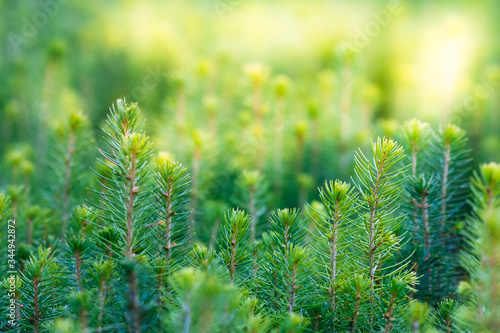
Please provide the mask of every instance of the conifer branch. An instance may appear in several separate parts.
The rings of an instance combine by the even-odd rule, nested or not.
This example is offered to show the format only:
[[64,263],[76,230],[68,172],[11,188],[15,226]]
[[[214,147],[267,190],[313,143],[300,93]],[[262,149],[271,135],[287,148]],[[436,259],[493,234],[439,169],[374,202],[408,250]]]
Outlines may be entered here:
[[43,327],[54,319],[57,313],[56,309],[59,302],[59,298],[55,293],[55,288],[56,284],[55,277],[55,271],[53,265],[53,254],[51,249],[47,249],[39,248],[37,255],[32,254],[29,260],[25,263],[24,272],[21,272],[21,286],[20,293],[22,297],[20,301],[21,305],[20,309],[23,319],[20,324],[27,330],[37,333],[44,331]]
[[441,223],[443,227],[445,225],[447,208],[447,200],[448,184],[448,180],[450,164],[450,149],[451,143],[446,140],[444,148],[443,167],[443,176],[441,190],[441,197],[442,201],[441,206],[441,216],[442,214]]
[[336,303],[338,283],[338,267],[347,268],[348,262],[347,252],[343,249],[349,245],[349,241],[345,238],[349,233],[349,229],[350,217],[354,215],[358,209],[356,199],[350,184],[336,180],[335,183],[331,181],[325,183],[324,187],[319,190],[321,201],[327,212],[326,214],[316,211],[316,222],[320,237],[316,238],[321,242],[325,238],[327,242],[322,246],[322,250],[317,250],[323,257],[328,258],[328,264],[326,268],[329,279],[326,288],[329,294],[330,314],[332,317],[332,330],[335,331],[335,321]]
[[[142,255],[154,244],[148,240],[151,228],[143,228],[151,218],[153,210],[151,175],[151,168],[150,164],[152,151],[149,139],[145,134],[139,121],[139,109],[135,103],[130,105],[120,99],[112,108],[107,123],[109,129],[106,140],[110,147],[110,151],[105,153],[100,151],[103,156],[112,162],[105,165],[110,168],[106,189],[108,193],[98,192],[104,207],[97,207],[105,213],[101,217],[105,223],[105,228],[100,229],[98,239],[110,258],[120,259],[120,267],[124,270],[123,281],[126,286],[126,315],[127,327],[130,332],[140,332],[151,323],[143,322],[143,305],[139,288],[139,282],[141,275]],[[118,247],[122,247],[121,253],[117,252]],[[118,231],[118,239],[114,230]]]
[[[393,166],[404,158],[404,152],[401,146],[394,141],[387,139],[382,139],[378,138],[376,143],[372,143],[373,161],[371,165],[361,151],[358,152],[355,159],[356,163],[355,172],[359,181],[358,188],[360,191],[364,201],[362,205],[368,211],[369,215],[367,223],[367,229],[369,236],[367,249],[370,285],[373,289],[375,282],[375,272],[378,265],[377,250],[384,241],[384,234],[397,228],[398,224],[390,224],[383,219],[394,210],[391,206],[397,199],[397,189],[404,179],[402,177],[407,167],[391,170]],[[389,227],[389,230],[385,230],[384,226]]]
[[[163,161],[159,166],[155,176],[157,187],[157,213],[161,220],[157,222],[147,225],[146,227],[161,226],[165,229],[160,231],[160,236],[158,238],[160,245],[164,252],[164,256],[167,264],[171,270],[178,269],[179,261],[185,252],[185,248],[191,237],[190,231],[191,229],[190,224],[192,223],[188,218],[189,212],[185,207],[189,200],[189,176],[186,169],[180,163],[169,161]],[[167,274],[172,274],[172,270]]]
[[498,254],[500,250],[499,242],[500,236],[500,165],[493,163],[481,165],[479,172],[475,173],[472,183],[472,190],[474,194],[473,213],[469,220],[470,228],[467,235],[469,248],[467,253],[464,253],[462,260],[463,267],[470,273],[470,282],[463,282],[459,285],[459,289],[469,300],[468,304],[459,314],[458,319],[469,329],[477,331],[495,331],[500,329],[499,313],[500,309],[500,294],[498,286],[500,282],[500,259]]
[[224,223],[221,228],[218,244],[221,258],[228,270],[230,281],[233,284],[242,282],[249,276],[252,260],[250,256],[251,237],[250,230],[250,217],[241,210],[234,210],[231,212],[226,214]]

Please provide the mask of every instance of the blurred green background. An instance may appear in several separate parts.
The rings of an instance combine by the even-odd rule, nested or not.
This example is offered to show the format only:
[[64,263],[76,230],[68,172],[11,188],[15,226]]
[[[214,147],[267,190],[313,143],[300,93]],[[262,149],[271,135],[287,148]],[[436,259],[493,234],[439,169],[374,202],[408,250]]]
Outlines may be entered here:
[[138,102],[146,119],[147,130],[161,156],[182,161],[193,175],[193,189],[198,210],[208,202],[233,202],[239,179],[251,185],[255,174],[242,175],[242,170],[257,170],[272,190],[268,205],[277,207],[302,205],[316,198],[316,187],[328,179],[348,177],[354,149],[367,146],[369,139],[381,135],[397,137],[402,122],[416,117],[437,127],[452,121],[469,132],[473,164],[500,159],[499,85],[500,79],[499,54],[500,2],[495,0],[445,1],[292,1],[207,0],[195,1],[84,0],[0,1],[0,35],[3,39],[0,55],[0,188],[11,182],[13,171],[23,158],[31,161],[34,171],[25,165],[25,179],[37,192],[48,186],[41,170],[50,166],[51,135],[70,112],[81,111],[89,116],[94,141],[87,140],[93,156],[84,160],[87,169],[95,166],[96,146],[102,146],[102,129],[109,107],[118,98]]

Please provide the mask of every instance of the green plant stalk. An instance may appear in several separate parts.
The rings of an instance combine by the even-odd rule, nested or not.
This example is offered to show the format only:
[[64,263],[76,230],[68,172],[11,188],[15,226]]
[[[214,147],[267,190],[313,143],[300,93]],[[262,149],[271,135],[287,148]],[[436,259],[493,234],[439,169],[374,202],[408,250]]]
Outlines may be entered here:
[[392,317],[396,299],[397,294],[395,293],[394,292],[391,296],[390,302],[389,303],[389,307],[388,311],[384,314],[384,316],[386,320],[385,329],[385,333],[389,333],[392,329],[392,323],[393,319]]
[[27,239],[27,244],[30,245],[33,243],[32,234],[33,236],[33,228],[34,220],[33,218],[29,218],[28,221]]
[[136,274],[134,270],[130,270],[128,273],[128,277],[129,293],[127,294],[129,306],[132,312],[133,317],[132,320],[132,327],[129,327],[129,332],[138,333],[142,332],[139,309],[139,302],[138,287],[138,283]]
[[167,217],[165,221],[165,232],[164,236],[165,242],[165,257],[167,262],[170,260],[172,253],[171,254],[172,246],[171,234],[172,224],[172,217],[174,213],[172,209],[172,194],[173,188],[172,179],[168,179],[168,185],[167,192],[163,193],[166,198],[166,215]]
[[[430,240],[429,217],[428,208],[429,210],[428,197],[427,198],[428,193],[424,190],[421,195],[422,202],[420,206],[422,210],[422,218],[424,233],[424,248],[427,253],[425,259],[428,259],[430,254],[430,247],[431,245]],[[433,279],[432,278],[432,266],[429,266],[427,271],[428,277],[428,289],[430,295],[432,292]],[[416,269],[414,273],[417,273]]]
[[[101,333],[103,330],[103,321],[104,317],[106,300],[107,294],[109,290],[108,280],[112,275],[107,276],[106,274],[101,272],[98,276],[98,310],[97,323],[97,327],[96,332]],[[102,269],[102,266],[99,268]]]
[[442,201],[441,206],[441,225],[444,226],[447,219],[446,213],[447,209],[447,187],[449,170],[450,162],[450,154],[451,144],[447,142],[445,145],[443,171],[443,179],[441,191],[441,197]]
[[[297,136],[297,143],[298,147],[297,152],[297,171],[298,173],[302,173],[304,169],[305,144],[305,138],[301,136]],[[306,187],[301,185],[299,189],[299,194],[298,198],[299,206],[304,206],[307,202],[307,189]]]
[[416,177],[417,173],[416,174],[417,166],[417,157],[418,149],[414,142],[411,142],[412,150],[412,176],[415,177]]
[[342,71],[342,86],[340,100],[340,129],[339,127],[340,135],[340,164],[339,169],[344,171],[347,167],[349,162],[346,152],[348,148],[348,140],[350,136],[351,132],[350,115],[352,88],[352,72],[351,68],[349,64],[345,64],[345,65]]
[[319,161],[320,151],[321,146],[319,134],[320,134],[318,118],[312,118],[311,121],[311,157],[311,161],[310,168],[312,177],[316,177],[317,175]]
[[428,211],[429,207],[427,193],[426,194],[424,190],[421,194],[422,204],[421,202],[422,218],[424,233],[424,247],[427,252],[429,250],[431,245],[430,240],[429,218],[429,215]]
[[[258,83],[253,83],[253,107],[255,118],[256,127],[260,130],[263,129],[262,91],[262,86]],[[258,141],[259,141],[258,147],[257,158],[257,168],[261,171],[264,165],[264,152],[263,141],[259,133]]]
[[75,266],[76,276],[78,291],[81,292],[83,291],[82,276],[82,262],[81,255],[79,250],[78,249],[75,253]]
[[217,231],[220,223],[220,219],[218,218],[217,217],[214,221],[211,233],[211,236],[209,244],[210,247],[213,247],[215,243],[216,239]]
[[[499,295],[498,284],[499,286],[498,271],[499,264],[498,255],[498,251],[492,251],[492,253],[489,261],[490,267],[493,267],[491,274],[490,283],[490,302],[489,306],[492,314],[497,314],[499,306]],[[500,327],[500,319],[496,316],[493,315],[491,320],[488,326],[492,332],[497,331]]]
[[198,202],[199,190],[198,186],[199,177],[201,162],[201,148],[197,146],[194,151],[193,168],[191,187],[191,208],[192,212],[191,217],[191,222],[189,226],[189,231],[191,234],[194,230],[194,222],[196,219],[196,213]]
[[[336,286],[337,266],[337,241],[339,221],[340,215],[339,217],[339,212],[338,207],[339,203],[337,200],[335,207],[334,223],[333,228],[333,232],[331,240],[330,239],[331,245],[330,261],[331,269],[331,282],[332,284],[330,290],[330,310],[333,315],[335,313],[336,299]],[[334,324],[335,320],[333,320],[332,325],[333,325],[332,329],[334,330]]]
[[88,314],[87,310],[83,309],[82,309],[80,313],[80,322],[82,329],[83,332],[88,332]]
[[274,122],[275,130],[275,134],[274,151],[273,153],[274,159],[273,163],[274,167],[274,187],[276,192],[280,193],[283,185],[282,182],[283,182],[282,151],[283,144],[284,114],[284,97],[281,96],[277,98],[276,105],[276,114]]
[[39,328],[40,322],[39,324],[39,319],[41,316],[41,314],[39,310],[39,283],[40,279],[37,275],[33,281],[34,293],[34,298],[33,309],[34,313],[33,324],[33,331],[34,333],[38,333],[39,332]]
[[126,240],[126,256],[132,259],[133,253],[133,227],[134,205],[134,198],[137,193],[136,180],[136,156],[134,152],[131,156],[131,164],[128,175],[130,183],[128,191],[128,200],[126,217],[127,221]]
[[40,156],[44,156],[46,151],[46,135],[47,121],[52,100],[56,100],[53,96],[53,92],[56,91],[54,82],[56,81],[55,79],[59,70],[59,63],[56,59],[51,59],[48,63],[44,74],[43,81],[42,97],[39,118],[42,126],[38,126],[37,140],[36,141],[37,145],[36,149],[40,154]]
[[[416,174],[417,167],[417,163],[418,149],[415,143],[411,141],[412,151],[412,176],[416,178],[417,172]],[[417,234],[419,230],[418,220],[417,217],[414,217],[414,230],[415,234]],[[418,211],[418,204],[415,199],[412,199],[415,209],[415,211]]]
[[236,267],[235,259],[236,251],[236,245],[237,237],[235,232],[232,237],[231,245],[230,264],[230,278],[231,284],[234,284],[235,273]]
[[161,276],[161,273],[156,275],[156,286],[158,293],[159,296],[158,301],[158,308],[161,309],[165,309],[165,303],[162,298],[162,293],[164,284],[164,280],[162,274]]
[[250,185],[249,190],[249,210],[251,221],[251,234],[252,240],[255,240],[256,234],[256,229],[257,219],[256,221],[257,215],[256,206],[255,191],[255,187]]
[[106,299],[107,289],[108,288],[104,279],[102,279],[99,285],[99,305],[98,309],[97,326],[97,332],[100,333],[102,332],[102,324],[104,315],[105,303]]
[[75,133],[73,129],[71,129],[69,135],[68,144],[68,148],[65,159],[64,184],[63,189],[62,212],[62,225],[61,236],[64,241],[66,235],[67,223],[69,216],[69,205],[71,190],[71,170],[73,162],[73,157],[75,150]]
[[236,284],[236,279],[239,272],[245,274],[250,271],[251,267],[251,244],[252,242],[250,232],[250,216],[243,211],[239,210],[231,210],[233,211],[225,215],[225,220],[220,232],[220,236],[218,243],[224,266],[227,267],[231,285]]
[[351,333],[355,333],[356,332],[357,320],[360,313],[359,308],[360,301],[362,297],[361,294],[361,287],[358,285],[356,289],[356,300],[354,306],[354,312],[351,327]]
[[296,285],[297,267],[297,263],[294,262],[292,267],[292,272],[290,284],[290,296],[289,300],[288,309],[292,313],[295,306],[295,291],[300,287]]
[[[377,244],[375,244],[375,223],[376,211],[378,204],[378,192],[380,184],[380,179],[382,172],[382,166],[377,171],[377,175],[374,184],[375,186],[372,199],[370,203],[370,216],[369,245],[369,269],[370,283],[370,287],[372,291],[372,295],[373,296],[374,281],[375,269],[376,271],[375,262],[375,251],[377,247]],[[385,151],[382,156],[380,161],[380,165],[384,164],[386,158]],[[373,297],[370,298],[370,302],[373,303]]]

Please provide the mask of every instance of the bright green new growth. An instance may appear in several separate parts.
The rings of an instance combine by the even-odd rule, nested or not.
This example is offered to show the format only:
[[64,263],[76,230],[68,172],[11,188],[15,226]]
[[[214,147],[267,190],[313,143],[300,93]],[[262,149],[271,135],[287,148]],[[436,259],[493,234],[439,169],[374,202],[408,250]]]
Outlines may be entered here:
[[258,314],[254,314],[256,306],[255,300],[247,299],[234,285],[221,283],[220,278],[220,273],[217,269],[199,270],[186,268],[174,274],[170,280],[178,302],[169,315],[165,320],[165,324],[173,332],[266,332],[267,320]]
[[[361,220],[360,230],[368,235],[367,239],[360,239],[359,245],[364,251],[371,287],[375,288],[375,282],[383,277],[389,277],[404,268],[404,264],[394,267],[381,267],[383,263],[390,259],[393,253],[399,250],[403,239],[396,233],[402,221],[402,215],[392,216],[397,212],[400,187],[405,180],[404,175],[407,167],[398,167],[397,163],[405,157],[403,148],[393,140],[379,138],[376,142],[372,142],[372,150],[373,158],[371,163],[361,151],[357,152],[355,159],[356,165],[354,170],[358,181],[357,186],[361,196],[360,210]],[[382,269],[391,270],[385,274]]]
[[[456,167],[468,162],[467,158],[468,150],[464,149],[467,141],[465,131],[454,125],[450,125],[440,129],[438,135],[439,135],[438,148],[442,151],[443,157],[443,164],[440,172],[442,176],[441,195],[442,200],[441,205],[441,223],[444,225],[448,220],[452,219],[457,212],[463,207],[463,197],[457,195],[455,192],[463,192],[464,186],[460,184],[464,170]],[[455,196],[455,200],[451,201],[447,200],[451,196]]]
[[437,304],[430,316],[431,321],[436,329],[446,332],[460,332],[459,328],[454,317],[457,312],[459,305],[457,301],[452,299],[445,299]]
[[[123,271],[123,282],[126,286],[125,321],[129,330],[133,332],[142,332],[144,324],[144,315],[140,313],[145,310],[146,295],[142,294],[140,289],[144,287],[140,281],[145,283],[141,256],[150,253],[152,244],[149,240],[151,233],[148,227],[153,209],[150,162],[152,153],[151,147],[139,121],[139,110],[136,104],[129,105],[118,99],[116,107],[112,108],[107,123],[109,130],[105,139],[111,149],[107,152],[98,150],[109,163],[101,161],[112,170],[106,174],[100,176],[106,181],[106,185],[102,184],[106,192],[98,192],[102,202],[98,207],[103,213],[97,216],[104,221],[104,226],[119,234],[119,241],[115,248],[108,246],[114,256],[121,259],[120,264]],[[105,234],[99,233],[98,240],[106,246],[109,242]],[[114,253],[116,247],[121,250]]]
[[224,222],[220,228],[218,246],[221,259],[228,272],[231,284],[240,284],[244,281],[249,278],[249,272],[251,268],[252,260],[251,255],[251,236],[250,232],[251,224],[250,216],[243,211],[239,210],[234,210],[226,214]]
[[353,222],[351,218],[356,212],[358,208],[357,203],[357,199],[350,184],[336,180],[335,182],[331,181],[325,183],[324,187],[319,190],[320,198],[323,205],[326,209],[326,214],[316,211],[320,220],[316,223],[319,236],[315,237],[318,246],[312,245],[319,254],[321,262],[325,264],[320,271],[322,288],[326,291],[325,296],[328,300],[329,308],[329,314],[326,318],[331,317],[332,325],[335,330],[336,320],[335,315],[338,295],[343,293],[339,287],[345,284],[350,277],[350,269],[348,269],[351,262],[348,248],[352,243],[351,231]]
[[150,163],[152,150],[139,121],[139,109],[136,104],[129,105],[119,99],[116,106],[112,108],[107,123],[110,131],[105,138],[111,150],[107,152],[99,150],[103,157],[111,163],[102,162],[112,170],[105,176],[100,176],[107,181],[106,189],[108,193],[98,192],[102,202],[101,210],[105,213],[100,217],[110,226],[120,233],[123,252],[116,255],[130,258],[147,250],[148,244],[145,240],[148,236],[149,229],[142,228],[148,224],[152,205],[150,200],[151,194],[151,170]]
[[469,281],[460,283],[459,290],[468,299],[468,303],[459,313],[458,320],[471,330],[477,332],[498,332],[500,328],[500,217],[500,165],[493,163],[481,165],[479,173],[475,173],[472,183],[472,191],[474,195],[473,208],[473,214],[470,220],[470,230],[467,236],[470,251],[463,256],[463,266],[469,274]]
[[432,130],[429,125],[418,120],[415,119],[404,123],[402,134],[405,149],[411,160],[411,174],[414,178],[423,170],[428,166],[426,160],[428,152],[427,147],[431,144],[432,134]]
[[[368,310],[367,321],[363,321],[355,311],[351,327],[352,332],[359,328],[366,329],[376,329],[383,326],[385,332],[390,332],[394,327],[394,321],[396,317],[401,315],[401,308],[408,294],[416,283],[415,273],[406,271],[407,261],[393,263],[393,257],[401,248],[403,244],[403,237],[398,234],[403,218],[398,212],[399,195],[401,186],[405,179],[406,166],[399,165],[405,156],[403,148],[395,141],[384,138],[378,138],[376,142],[372,142],[372,155],[371,162],[359,149],[355,158],[355,173],[358,181],[356,185],[360,193],[358,231],[355,242],[357,246],[354,252],[357,257],[356,264],[369,282]],[[356,293],[356,299],[363,299],[362,291],[367,287],[360,276],[355,289]],[[383,316],[375,314],[382,311]],[[361,305],[356,301],[355,307]]]
[[431,309],[428,304],[415,300],[409,302],[406,316],[407,326],[409,331],[414,333],[421,332],[429,332],[429,327],[428,320]]
[[170,161],[166,161],[158,166],[155,177],[157,185],[156,196],[156,209],[159,221],[145,226],[145,228],[151,228],[156,236],[157,242],[157,249],[159,258],[163,260],[168,267],[169,275],[180,267],[188,250],[186,246],[192,236],[190,230],[189,223],[186,223],[189,212],[186,207],[189,201],[189,187],[190,183],[189,176],[186,169],[179,163]]
[[69,230],[63,245],[63,260],[66,267],[70,270],[67,274],[65,281],[66,285],[65,287],[73,291],[67,296],[70,301],[70,310],[76,315],[79,320],[79,325],[83,331],[89,328],[89,314],[91,306],[90,299],[91,296],[89,291],[93,286],[89,280],[89,262],[92,256],[92,252],[95,248],[92,233],[95,221],[95,213],[85,206],[75,207],[72,218],[69,221]]

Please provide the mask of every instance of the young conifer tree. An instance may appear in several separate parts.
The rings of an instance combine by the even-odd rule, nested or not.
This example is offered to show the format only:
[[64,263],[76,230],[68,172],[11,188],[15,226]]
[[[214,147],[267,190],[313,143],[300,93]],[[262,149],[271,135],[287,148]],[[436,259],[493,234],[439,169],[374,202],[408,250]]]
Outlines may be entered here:
[[108,324],[112,324],[112,321],[107,310],[113,299],[109,296],[113,280],[113,276],[115,269],[115,265],[113,261],[109,259],[100,258],[93,261],[91,265],[90,273],[90,277],[95,293],[95,300],[94,315],[93,319],[95,324],[95,331],[99,333],[104,331],[104,328],[108,326]]
[[479,172],[475,173],[472,183],[472,191],[474,195],[474,200],[472,204],[473,212],[469,222],[470,226],[467,236],[468,252],[464,253],[462,262],[469,275],[468,281],[460,283],[459,290],[468,298],[468,303],[459,313],[458,319],[465,329],[476,332],[498,332],[500,328],[500,216],[500,164],[490,163],[481,165]]
[[124,273],[119,275],[120,285],[126,286],[126,299],[123,305],[125,314],[125,318],[115,317],[121,323],[125,323],[128,330],[136,333],[141,332],[151,325],[152,321],[146,319],[147,302],[151,301],[150,295],[144,291],[146,281],[141,280],[147,258],[152,246],[150,239],[151,229],[146,227],[151,223],[154,202],[152,195],[152,172],[150,163],[152,155],[152,151],[149,139],[145,134],[142,123],[139,118],[139,109],[136,103],[129,104],[119,99],[112,109],[107,121],[108,128],[105,139],[109,147],[108,151],[98,150],[104,158],[103,163],[111,169],[107,176],[102,176],[107,182],[104,192],[96,192],[100,197],[104,207],[98,207],[103,213],[97,217],[103,222],[103,226],[111,233],[115,232],[119,235],[117,247],[108,247],[109,241],[103,233],[99,233],[99,241],[113,251],[113,256]]
[[[356,154],[354,171],[357,179],[356,185],[360,193],[360,206],[358,224],[359,231],[356,237],[357,248],[355,252],[359,259],[357,263],[368,283],[368,296],[364,295],[368,300],[368,313],[365,313],[365,321],[352,321],[351,330],[353,333],[357,329],[368,330],[377,330],[383,328],[386,333],[396,329],[394,325],[395,319],[402,315],[401,311],[407,295],[412,289],[416,282],[415,273],[407,271],[408,261],[394,262],[393,256],[399,251],[404,243],[403,237],[398,234],[403,218],[398,212],[401,186],[405,179],[406,166],[399,165],[405,156],[402,146],[390,139],[378,138],[376,142],[372,142],[372,157],[369,161],[360,149]],[[363,292],[366,288],[360,276],[356,290]],[[358,292],[356,298],[362,300],[363,294]],[[356,311],[353,316],[358,319]]]
[[20,286],[19,290],[20,296],[19,302],[20,304],[21,319],[19,323],[23,330],[36,333],[49,332],[55,318],[60,315],[58,306],[61,304],[61,296],[57,293],[58,281],[58,269],[54,261],[54,252],[50,249],[44,249],[40,247],[37,252],[32,254],[25,264],[24,269],[20,276]]
[[402,144],[408,154],[406,159],[411,165],[411,174],[404,185],[403,201],[402,208],[407,215],[405,222],[405,227],[411,237],[411,241],[409,241],[401,253],[406,256],[411,256],[411,262],[414,272],[418,275],[422,275],[417,292],[414,296],[420,299],[431,300],[436,296],[440,286],[434,280],[438,274],[437,267],[438,254],[442,245],[440,217],[440,193],[439,178],[436,172],[432,170],[431,161],[432,156],[435,152],[435,135],[429,124],[414,119],[405,123],[402,132]]
[[153,267],[157,280],[159,303],[161,308],[164,303],[172,298],[168,280],[170,276],[178,270],[183,267],[189,250],[188,245],[192,236],[187,205],[189,201],[189,193],[190,179],[186,169],[179,163],[168,160],[164,161],[160,160],[155,175],[156,188],[155,191],[157,221],[145,226],[145,228],[150,228],[154,236]]
[[63,239],[65,238],[69,220],[74,205],[81,204],[84,202],[85,191],[92,176],[90,171],[88,162],[92,153],[92,148],[93,138],[90,129],[90,125],[88,117],[82,112],[78,111],[70,111],[63,118],[51,131],[49,137],[49,149],[44,160],[43,174],[47,175],[47,180],[40,185],[43,189],[44,200],[48,206],[55,210],[58,215],[51,225],[57,225],[57,231],[54,227],[54,232]]
[[464,130],[455,125],[447,125],[439,129],[436,147],[438,163],[434,160],[432,164],[438,167],[437,173],[440,180],[440,215],[441,233],[442,253],[439,259],[439,268],[446,273],[434,277],[438,282],[444,296],[448,297],[453,293],[464,272],[459,262],[460,254],[464,245],[464,239],[461,234],[466,218],[466,212],[469,195],[470,160],[469,156],[470,150],[467,146],[468,139]]
[[410,155],[407,162],[411,163],[411,174],[404,186],[404,190],[402,210],[407,215],[405,226],[411,237],[411,241],[405,246],[403,254],[411,257],[412,264],[416,273],[421,276],[418,292],[413,296],[432,303],[436,303],[454,293],[455,283],[462,270],[459,267],[457,255],[461,248],[463,241],[460,233],[465,217],[464,213],[467,199],[468,150],[466,145],[467,141],[464,131],[454,125],[448,125],[440,128],[437,134],[426,124],[414,119],[405,123],[402,133],[403,146]]
[[307,232],[307,225],[297,209],[284,209],[272,213],[269,221],[271,228],[268,234],[264,236],[264,257],[259,264],[258,289],[255,291],[259,298],[265,305],[266,312],[273,321],[274,325],[280,325],[293,313],[301,315],[304,327],[311,310],[315,304],[316,298],[311,295],[315,295],[314,282],[315,273],[314,268],[314,259],[305,246],[305,239]]
[[332,332],[337,330],[339,318],[338,314],[339,310],[343,305],[339,306],[339,302],[344,300],[341,296],[345,291],[341,289],[346,285],[346,281],[352,278],[352,267],[349,267],[352,261],[349,255],[349,248],[352,244],[351,230],[353,223],[352,219],[358,208],[356,195],[353,188],[350,184],[336,180],[328,182],[319,191],[320,198],[326,212],[315,211],[318,219],[316,222],[316,226],[318,233],[315,237],[317,242],[311,245],[319,255],[322,268],[319,269],[320,278],[320,287],[325,291],[322,296],[325,298],[325,303],[328,304],[328,312],[322,315],[323,321],[326,320],[325,329],[330,325]]
[[250,216],[243,211],[234,209],[231,213],[227,213],[220,230],[218,245],[221,261],[227,270],[231,284],[241,285],[245,281],[248,283],[250,276],[252,262],[251,251],[252,240],[251,239],[251,223]]
[[458,301],[451,299],[445,299],[438,303],[433,310],[429,316],[429,320],[432,324],[434,328],[440,332],[451,332],[449,333],[461,332],[461,331],[456,319],[456,315],[459,309],[459,305]]
[[92,235],[92,231],[95,224],[95,213],[89,208],[82,205],[74,209],[72,219],[70,219],[68,234],[65,241],[64,248],[67,255],[66,259],[71,271],[72,281],[71,285],[79,292],[83,292],[86,288],[85,283],[87,271],[86,267],[92,255],[92,251],[95,249],[93,245],[94,241]]

